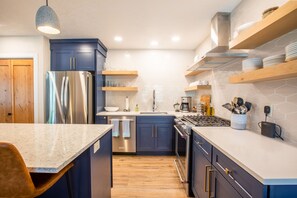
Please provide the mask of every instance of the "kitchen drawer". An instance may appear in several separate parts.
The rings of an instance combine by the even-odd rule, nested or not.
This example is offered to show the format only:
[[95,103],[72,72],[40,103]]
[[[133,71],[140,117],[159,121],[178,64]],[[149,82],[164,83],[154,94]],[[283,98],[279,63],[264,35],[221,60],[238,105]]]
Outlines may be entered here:
[[261,183],[248,173],[242,168],[226,156],[217,149],[213,147],[213,156],[212,163],[216,168],[230,183],[240,194],[241,196],[245,198],[258,197],[263,197],[267,187],[262,185]]
[[197,147],[203,154],[207,159],[210,163],[211,162],[212,150],[212,145],[206,141],[206,140],[196,133],[197,132],[192,131],[193,135],[193,145],[196,145]]
[[173,116],[137,116],[137,124],[143,124],[141,123],[146,124],[150,123],[157,124],[173,124]]

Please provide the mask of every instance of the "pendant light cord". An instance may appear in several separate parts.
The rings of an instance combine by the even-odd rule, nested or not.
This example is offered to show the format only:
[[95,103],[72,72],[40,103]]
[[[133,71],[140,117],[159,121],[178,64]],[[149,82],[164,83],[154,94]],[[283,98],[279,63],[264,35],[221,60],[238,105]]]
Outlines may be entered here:
[[48,0],[46,0],[46,6],[48,6]]

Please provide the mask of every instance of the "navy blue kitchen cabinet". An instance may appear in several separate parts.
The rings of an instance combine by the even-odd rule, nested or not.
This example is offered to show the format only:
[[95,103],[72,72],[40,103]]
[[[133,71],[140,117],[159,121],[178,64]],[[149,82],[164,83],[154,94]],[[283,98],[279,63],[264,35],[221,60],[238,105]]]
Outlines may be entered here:
[[138,116],[137,119],[137,154],[157,154],[155,155],[164,154],[172,154],[174,150],[173,120],[173,116]]
[[98,39],[50,39],[51,61],[51,70],[54,71],[96,71],[97,62],[96,61],[98,52],[102,54],[105,58],[107,49]]
[[196,198],[199,195],[200,198],[208,198],[208,189],[207,191],[208,185],[208,181],[206,181],[206,174],[209,168],[210,170],[211,166],[211,162],[207,160],[207,159],[199,149],[198,145],[194,141],[193,146],[193,150],[192,157],[193,155],[192,162],[192,190]]
[[[112,177],[112,143],[111,130],[99,139],[99,147],[96,148],[95,144],[98,144],[97,142],[92,146],[85,151],[73,161],[74,165],[69,171],[70,175],[70,181],[72,188],[72,193],[74,198],[92,198],[99,197],[106,198],[111,197]],[[66,179],[65,174],[62,178],[39,198],[62,198],[69,197],[67,189]]]
[[[193,137],[192,170],[192,190],[195,196],[201,198],[207,197],[222,198],[278,198],[297,197],[297,185],[264,185],[247,172],[232,160],[216,148],[210,144],[203,138],[193,131]],[[210,154],[211,158],[208,157]]]
[[95,119],[95,124],[107,124],[108,120],[107,122],[107,116],[96,116]]
[[142,151],[155,151],[155,140],[154,133],[155,135],[154,128],[154,124],[137,124],[137,152]]

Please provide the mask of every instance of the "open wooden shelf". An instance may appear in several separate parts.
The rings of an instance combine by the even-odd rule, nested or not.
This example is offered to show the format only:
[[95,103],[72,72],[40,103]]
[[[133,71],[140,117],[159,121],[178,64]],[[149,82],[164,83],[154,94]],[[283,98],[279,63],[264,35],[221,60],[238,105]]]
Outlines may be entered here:
[[187,92],[191,91],[204,90],[211,89],[211,85],[196,85],[198,86],[193,86],[185,88],[186,93]]
[[120,70],[122,71],[113,70],[115,71],[109,70],[104,70],[106,71],[102,71],[102,75],[111,76],[138,76],[138,71],[128,71]]
[[204,72],[207,70],[198,70],[194,71],[186,71],[185,76],[187,77],[199,75],[199,74]]
[[134,91],[138,91],[138,88],[136,87],[102,87],[102,90],[105,91],[132,91],[130,92]]
[[289,0],[288,2],[276,10],[265,18],[246,30],[242,32],[233,40],[229,43],[230,49],[253,49],[291,31],[297,28],[297,0]]
[[265,68],[256,70],[254,71],[246,72],[236,75],[232,76],[229,78],[229,82],[234,84],[239,83],[247,83],[258,82],[262,81],[275,80],[293,77],[297,77],[297,60],[293,60],[288,62]]

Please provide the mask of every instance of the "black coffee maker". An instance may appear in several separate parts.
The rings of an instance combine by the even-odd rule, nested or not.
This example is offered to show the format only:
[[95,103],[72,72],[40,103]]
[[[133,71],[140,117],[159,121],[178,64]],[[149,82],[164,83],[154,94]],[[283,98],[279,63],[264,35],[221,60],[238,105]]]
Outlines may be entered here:
[[180,108],[181,112],[186,113],[186,112],[190,112],[191,110],[191,104],[192,98],[187,96],[183,96],[185,97],[181,97],[181,103]]

